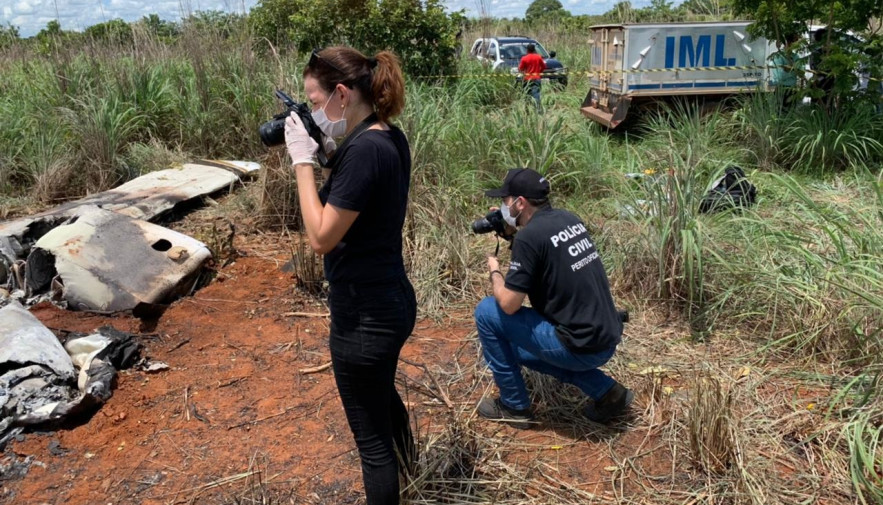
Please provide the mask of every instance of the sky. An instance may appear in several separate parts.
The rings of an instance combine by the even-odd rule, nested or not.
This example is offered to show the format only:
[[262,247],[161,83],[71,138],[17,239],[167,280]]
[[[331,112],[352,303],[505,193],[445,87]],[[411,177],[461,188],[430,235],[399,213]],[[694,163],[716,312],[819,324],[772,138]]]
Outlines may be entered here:
[[[18,27],[22,38],[37,34],[51,20],[58,19],[62,29],[80,31],[89,26],[116,18],[120,18],[128,22],[135,21],[148,14],[155,13],[165,20],[179,20],[183,13],[205,10],[221,10],[231,12],[245,12],[256,4],[256,0],[62,0],[0,0],[0,25],[5,26],[10,24]],[[477,16],[484,8],[492,17],[503,18],[523,17],[527,7],[532,0],[441,0],[450,11],[465,9],[468,16]],[[559,0],[571,14],[598,14],[608,11],[617,0]],[[633,0],[632,5],[638,7],[649,4],[649,0]]]

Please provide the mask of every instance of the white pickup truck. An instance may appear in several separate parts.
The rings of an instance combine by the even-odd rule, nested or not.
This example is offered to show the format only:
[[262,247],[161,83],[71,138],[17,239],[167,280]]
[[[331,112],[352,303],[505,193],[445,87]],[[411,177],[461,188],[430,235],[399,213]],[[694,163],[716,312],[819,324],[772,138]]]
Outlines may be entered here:
[[568,80],[567,70],[556,57],[556,51],[548,52],[537,40],[521,36],[507,36],[505,37],[479,38],[474,42],[469,54],[486,65],[490,65],[493,70],[503,70],[508,71],[513,75],[517,74],[520,60],[527,52],[527,45],[533,44],[537,52],[544,60],[547,68],[542,75],[543,81],[554,82],[563,87],[567,86]]
[[752,39],[745,30],[751,21],[728,22],[617,24],[591,26],[590,42],[592,53],[591,73],[589,79],[590,90],[581,107],[582,114],[610,128],[615,128],[626,118],[629,108],[642,102],[670,96],[709,95],[722,96],[769,89],[769,56],[776,51],[775,45],[763,38]]

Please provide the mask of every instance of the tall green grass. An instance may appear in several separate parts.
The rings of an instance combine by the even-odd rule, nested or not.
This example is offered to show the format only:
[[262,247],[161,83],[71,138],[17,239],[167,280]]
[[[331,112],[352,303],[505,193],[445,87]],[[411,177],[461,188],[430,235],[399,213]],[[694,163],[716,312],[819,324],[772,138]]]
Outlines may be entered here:
[[883,116],[865,102],[847,103],[836,109],[827,109],[817,104],[793,104],[785,106],[783,92],[763,94],[754,94],[740,101],[741,106],[735,115],[741,133],[758,163],[766,167],[781,165],[801,173],[825,176],[854,167],[873,166],[883,161]]
[[866,407],[857,412],[843,428],[843,436],[849,448],[849,470],[853,485],[860,502],[864,505],[869,505],[883,503],[883,425],[879,422],[883,413],[883,408],[878,405],[876,409],[872,406]]
[[[618,295],[668,309],[673,319],[687,319],[697,337],[714,339],[735,336],[755,345],[757,357],[820,362],[842,374],[877,373],[883,354],[883,194],[878,166],[881,161],[881,118],[866,110],[824,111],[815,107],[784,108],[781,95],[755,95],[731,109],[709,110],[681,102],[663,108],[631,132],[610,134],[578,114],[587,89],[578,77],[563,91],[543,90],[545,115],[534,114],[529,98],[507,77],[490,76],[476,63],[464,59],[459,73],[475,77],[437,81],[408,79],[406,111],[398,121],[409,138],[413,157],[411,202],[405,228],[406,262],[425,316],[438,317],[454,306],[460,314],[487,292],[484,258],[498,245],[492,237],[472,235],[468,224],[499,202],[483,198],[483,189],[498,185],[508,168],[528,166],[543,172],[552,181],[553,205],[577,211],[592,231]],[[281,87],[297,98],[303,55],[242,36],[229,40],[193,33],[170,45],[139,32],[129,48],[97,47],[42,56],[16,52],[0,54],[0,200],[19,202],[26,194],[45,203],[78,196],[190,158],[223,157],[260,160],[266,168],[250,196],[259,226],[298,228],[296,191],[282,148],[266,150],[257,137],[257,126],[280,109],[271,91]],[[841,435],[832,448],[849,460],[854,489],[864,504],[880,500],[880,395],[837,414]],[[702,215],[697,208],[711,183],[732,163],[741,165],[760,191],[756,208]],[[546,42],[571,69],[587,70],[588,52],[583,36],[549,31]],[[637,183],[625,177],[628,172],[642,174]]]
[[716,249],[709,252],[707,262],[715,264],[713,310],[717,317],[726,319],[767,340],[764,348],[788,350],[805,360],[812,356],[858,367],[882,361],[883,349],[883,271],[880,267],[883,256],[883,215],[880,200],[880,179],[864,183],[860,189],[875,195],[874,200],[857,201],[844,208],[822,202],[793,178],[774,175],[769,178],[770,183],[778,185],[782,192],[781,201],[765,200],[768,208],[733,219],[722,229]]
[[883,118],[873,109],[863,104],[846,106],[839,110],[827,110],[820,106],[797,107],[787,118],[783,133],[783,140],[786,145],[784,161],[802,171],[817,174],[840,170],[853,166],[862,166],[875,161],[883,160]]
[[[148,167],[134,165],[126,157],[129,144],[162,145],[172,151],[183,150],[196,157],[224,157],[255,158],[267,154],[257,135],[257,126],[279,109],[272,92],[277,86],[286,87],[292,81],[280,80],[278,61],[256,55],[250,42],[241,47],[210,37],[205,40],[186,39],[170,49],[146,38],[142,46],[111,49],[105,46],[91,47],[82,52],[67,50],[51,57],[8,58],[0,55],[2,63],[0,91],[0,159],[5,169],[0,179],[4,192],[23,193],[33,188],[36,197],[48,201],[60,196],[71,197],[112,186],[139,174]],[[289,69],[298,63],[297,55],[292,55]],[[55,184],[65,188],[63,192],[52,190]]]
[[632,285],[653,289],[645,294],[683,307],[697,337],[702,337],[707,330],[705,315],[707,301],[705,244],[709,239],[708,225],[699,213],[699,206],[713,179],[731,163],[735,147],[730,144],[722,114],[718,110],[707,114],[696,104],[676,103],[670,107],[663,107],[644,124],[644,139],[632,152],[635,161],[632,165],[642,183],[631,191],[625,215],[637,225],[638,231],[628,253],[634,262],[623,270],[630,276]]
[[[817,173],[853,167],[861,171],[879,161],[880,118],[858,110],[828,113],[812,107],[784,108],[778,95],[756,95],[733,110],[710,111],[681,103],[663,108],[631,133],[610,135],[577,113],[585,91],[576,78],[565,91],[544,90],[545,115],[534,114],[528,97],[509,78],[493,75],[472,60],[463,59],[460,72],[470,78],[431,81],[409,80],[407,106],[400,122],[411,142],[414,162],[412,207],[406,236],[410,267],[428,312],[480,293],[483,255],[495,246],[493,239],[472,236],[467,225],[495,203],[482,197],[483,189],[496,185],[509,168],[530,166],[552,180],[554,204],[577,210],[598,234],[615,281],[638,296],[665,301],[686,315],[699,336],[734,323],[770,338],[773,346],[801,349],[825,342],[841,342],[862,357],[876,348],[874,290],[878,286],[872,265],[879,255],[859,239],[878,247],[876,217],[866,209],[838,217],[813,204],[784,180],[770,180],[785,208],[793,214],[699,215],[698,204],[710,184],[731,162],[776,170],[781,166]],[[61,50],[48,57],[3,57],[0,85],[0,187],[9,195],[31,194],[45,202],[78,196],[190,157],[226,157],[263,160],[278,177],[267,176],[259,204],[263,224],[297,224],[291,181],[284,182],[284,157],[261,146],[256,127],[279,109],[271,91],[279,86],[298,96],[302,55],[245,38],[222,39],[210,34],[190,33],[171,46],[139,33],[135,46],[114,48],[106,45],[79,52]],[[564,55],[578,56],[584,44],[571,36],[549,36],[551,44]],[[628,185],[623,173],[653,171],[640,185]],[[819,321],[806,332],[798,314],[808,309]],[[783,218],[799,226],[777,228]]]
[[[640,183],[632,185],[620,214],[631,222],[631,228],[620,227],[620,236],[612,243],[625,260],[621,274],[627,278],[627,286],[646,297],[672,302],[683,310],[696,336],[705,336],[719,330],[738,328],[758,340],[765,349],[776,349],[857,366],[879,362],[883,351],[883,251],[883,212],[880,181],[856,175],[856,188],[840,189],[850,195],[870,194],[844,205],[819,200],[820,192],[810,193],[804,184],[790,177],[749,173],[749,179],[760,186],[760,200],[756,208],[705,215],[699,213],[700,202],[712,183],[728,165],[743,161],[747,153],[735,139],[730,118],[719,112],[703,113],[698,107],[675,105],[648,119],[641,142],[632,144],[630,170],[641,173]],[[838,194],[834,189],[826,194],[829,198]]]
[[120,157],[126,144],[134,140],[136,136],[144,127],[145,117],[134,105],[113,92],[103,94],[97,94],[75,99],[74,107],[63,110],[63,116],[68,123],[72,134],[80,139],[79,154],[81,161],[81,172],[76,175],[83,180],[87,191],[99,191],[109,189],[138,175],[131,173],[121,161]]

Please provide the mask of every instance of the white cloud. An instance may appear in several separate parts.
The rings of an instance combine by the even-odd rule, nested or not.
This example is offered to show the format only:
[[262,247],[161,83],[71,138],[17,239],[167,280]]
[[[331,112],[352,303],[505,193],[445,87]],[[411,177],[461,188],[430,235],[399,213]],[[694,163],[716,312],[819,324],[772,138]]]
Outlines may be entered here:
[[29,14],[33,13],[33,6],[27,1],[23,0],[18,2],[14,6],[14,11],[18,14],[22,15]]
[[[532,0],[493,0],[485,3],[489,14],[494,17],[504,18],[523,17]],[[609,10],[617,0],[567,0],[562,2],[566,10],[575,15],[588,14],[595,14]],[[443,0],[449,11],[457,11],[465,8],[467,16],[478,16],[481,0]],[[600,2],[599,6],[594,5]]]
[[[46,0],[0,0],[0,25],[12,24],[19,27],[21,35],[26,37],[34,35],[46,26],[47,22],[56,18],[56,4],[58,20],[64,30],[82,30],[94,24],[117,18],[130,22],[135,21],[148,14],[158,14],[162,19],[179,20],[183,11],[213,10],[236,11],[253,7],[258,0]],[[486,8],[490,16],[501,18],[521,18],[533,0],[442,0],[449,11],[465,10],[467,16],[478,16],[482,7]],[[560,0],[572,15],[599,14],[610,10],[618,0]],[[632,0],[632,6],[639,7],[648,5],[651,0]]]
[[256,4],[257,0],[98,0],[0,0],[0,25],[11,24],[18,27],[22,36],[26,37],[33,36],[46,26],[48,22],[57,18],[63,30],[82,30],[89,26],[117,18],[130,22],[135,21],[148,14],[158,14],[162,19],[173,20],[181,19],[182,6],[191,11],[206,10],[240,11],[243,6],[248,10]]
[[[491,16],[502,18],[523,17],[527,8],[533,0],[486,0],[443,0],[449,11],[457,11],[465,8],[467,16],[479,16],[480,3],[484,2]],[[609,11],[620,0],[559,0],[567,11],[574,15],[584,15],[588,14],[595,15]],[[632,6],[636,8],[644,7],[650,4],[650,0],[631,0]],[[673,0],[673,5],[679,5],[683,0]]]

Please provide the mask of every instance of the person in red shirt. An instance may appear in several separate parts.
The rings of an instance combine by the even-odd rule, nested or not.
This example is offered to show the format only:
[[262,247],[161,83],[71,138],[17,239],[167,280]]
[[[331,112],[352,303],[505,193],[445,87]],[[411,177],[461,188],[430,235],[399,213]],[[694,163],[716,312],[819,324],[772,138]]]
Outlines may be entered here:
[[526,46],[527,54],[520,59],[518,70],[523,73],[524,83],[528,93],[533,97],[536,102],[537,111],[542,114],[542,108],[540,95],[541,83],[541,74],[547,68],[544,60],[536,51],[535,45],[531,43]]

